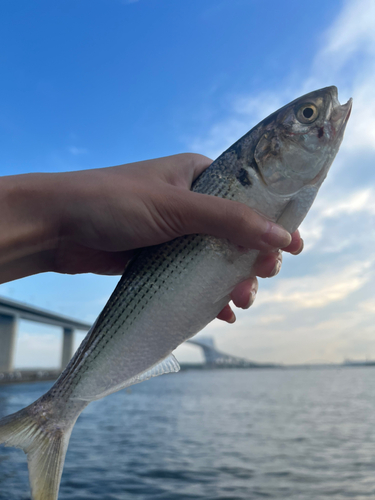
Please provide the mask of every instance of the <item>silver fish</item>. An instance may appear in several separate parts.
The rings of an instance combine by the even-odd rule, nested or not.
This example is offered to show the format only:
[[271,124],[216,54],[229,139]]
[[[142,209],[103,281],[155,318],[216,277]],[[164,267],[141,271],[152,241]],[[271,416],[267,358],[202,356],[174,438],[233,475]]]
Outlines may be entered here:
[[[178,371],[179,366],[172,353],[176,347],[194,335],[211,322],[226,304],[235,285],[250,276],[258,251],[244,252],[228,241],[201,235],[189,235],[158,246],[142,250],[127,269],[104,309],[61,376],[48,392],[27,408],[0,420],[0,443],[21,448],[27,453],[32,500],[56,500],[70,435],[78,416],[89,403],[131,385],[164,373]],[[270,115],[228,149],[202,173],[192,186],[194,191],[242,202],[282,225],[290,232],[295,231],[309,210],[339,148],[353,101],[341,106],[338,100],[336,87],[327,87],[299,98]]]

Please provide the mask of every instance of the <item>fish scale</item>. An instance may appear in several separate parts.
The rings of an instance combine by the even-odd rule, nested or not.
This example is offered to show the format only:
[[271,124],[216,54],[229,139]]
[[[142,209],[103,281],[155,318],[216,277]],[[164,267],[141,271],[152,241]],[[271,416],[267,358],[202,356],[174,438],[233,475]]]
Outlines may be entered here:
[[[253,273],[258,251],[240,249],[226,240],[204,235],[188,235],[161,245],[141,250],[128,267],[108,302],[67,367],[51,389],[30,406],[0,421],[0,444],[22,448],[28,456],[29,476],[33,500],[56,500],[70,435],[78,416],[90,402],[128,386],[158,375],[178,371],[179,365],[171,353],[176,347],[206,326],[229,301],[231,292],[235,286]],[[351,108],[351,100],[342,107],[338,101],[336,87],[328,87],[305,95],[288,104],[261,122],[225,152],[197,178],[192,187],[196,192],[242,202],[293,232],[307,214],[339,148]]]

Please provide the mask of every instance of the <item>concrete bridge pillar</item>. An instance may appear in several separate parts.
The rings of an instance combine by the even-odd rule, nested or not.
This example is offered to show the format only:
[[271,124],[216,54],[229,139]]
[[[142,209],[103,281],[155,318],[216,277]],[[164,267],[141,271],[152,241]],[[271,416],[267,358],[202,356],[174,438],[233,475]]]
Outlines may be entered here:
[[13,366],[15,346],[16,337],[17,329],[17,317],[12,315],[0,314],[0,372],[9,372],[13,371]]
[[70,327],[64,327],[63,332],[63,343],[61,363],[61,369],[64,370],[73,355],[74,351],[74,329]]

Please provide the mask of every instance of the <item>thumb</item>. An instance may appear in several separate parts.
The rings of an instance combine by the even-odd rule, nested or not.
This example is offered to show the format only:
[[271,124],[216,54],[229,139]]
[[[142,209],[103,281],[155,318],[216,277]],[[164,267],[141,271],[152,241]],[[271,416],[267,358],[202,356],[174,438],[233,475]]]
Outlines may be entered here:
[[290,233],[280,226],[270,221],[242,203],[213,196],[189,191],[185,191],[184,198],[179,204],[180,210],[179,217],[182,234],[207,234],[221,238],[225,238],[242,247],[266,251],[277,248],[283,248],[288,246],[292,240]]

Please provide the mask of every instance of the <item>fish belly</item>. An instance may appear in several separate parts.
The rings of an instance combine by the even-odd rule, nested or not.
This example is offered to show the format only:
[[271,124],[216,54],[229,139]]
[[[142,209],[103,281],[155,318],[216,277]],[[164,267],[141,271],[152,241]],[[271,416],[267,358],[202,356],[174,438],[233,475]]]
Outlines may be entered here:
[[179,345],[197,333],[216,317],[229,300],[229,296],[235,285],[249,276],[258,251],[241,252],[228,242],[210,237],[190,236],[176,240],[158,249],[148,250],[125,276],[107,306],[109,310],[98,320],[96,337],[88,349],[84,364],[75,375],[75,380],[80,379],[75,387],[71,397],[88,401],[101,398],[126,386],[129,379],[143,372],[165,358]]

